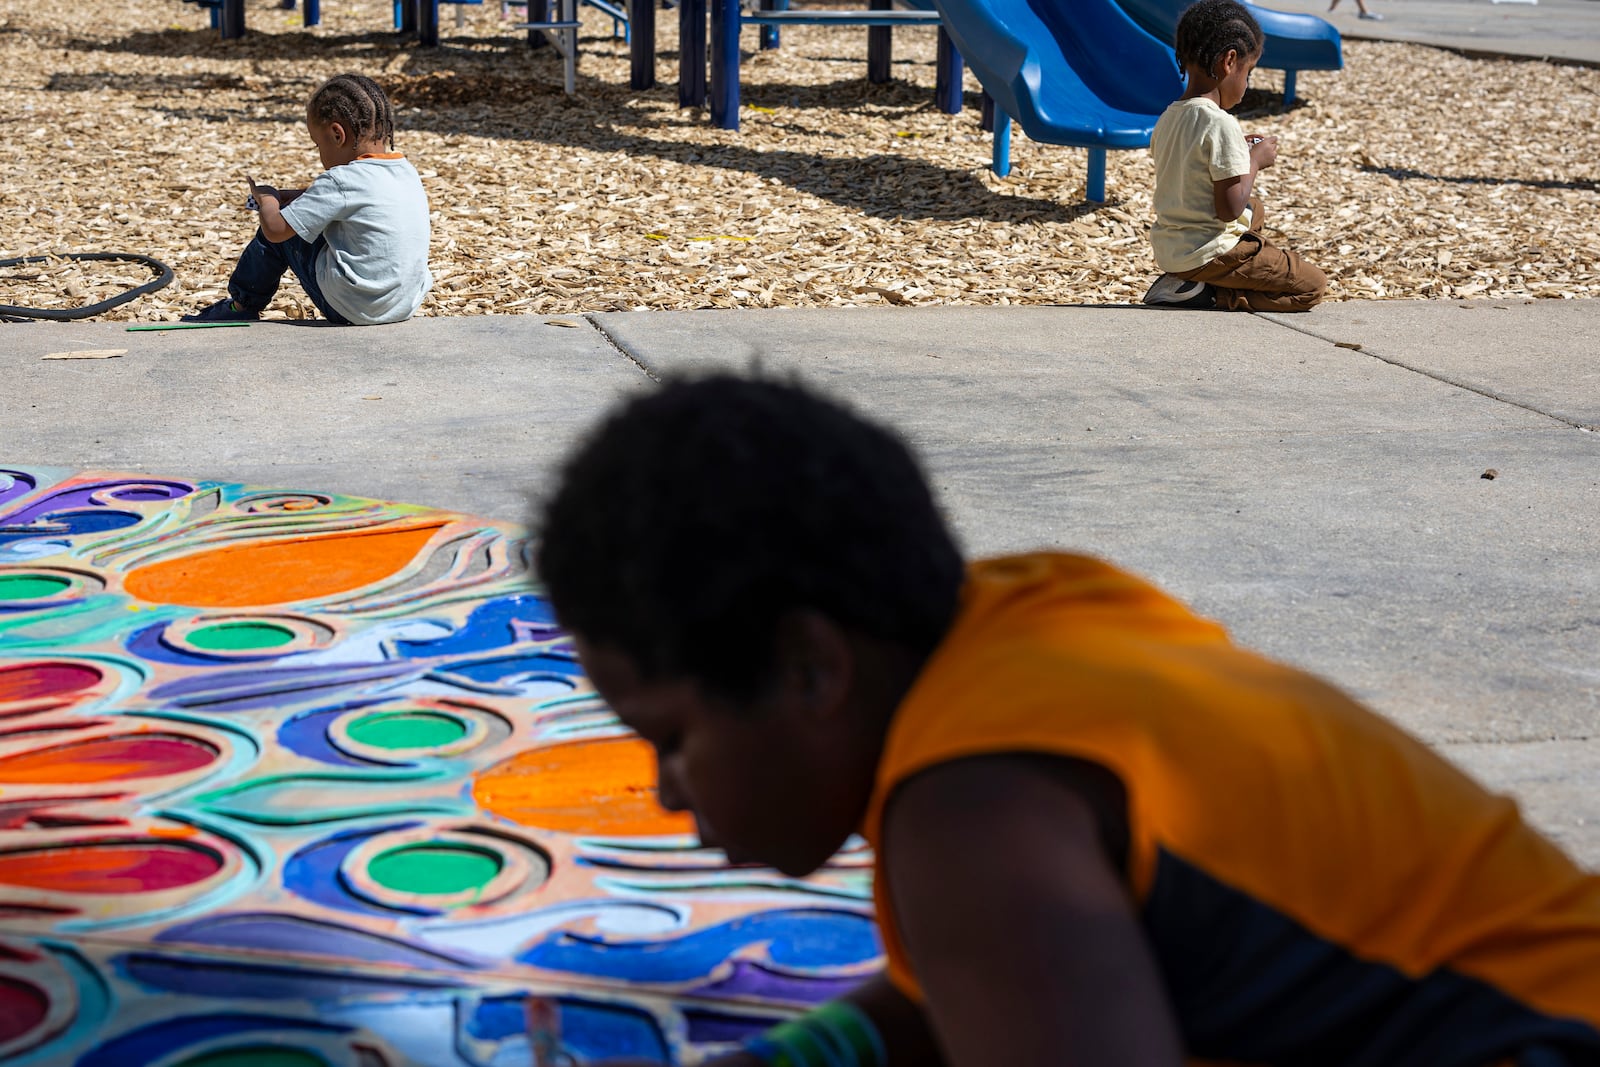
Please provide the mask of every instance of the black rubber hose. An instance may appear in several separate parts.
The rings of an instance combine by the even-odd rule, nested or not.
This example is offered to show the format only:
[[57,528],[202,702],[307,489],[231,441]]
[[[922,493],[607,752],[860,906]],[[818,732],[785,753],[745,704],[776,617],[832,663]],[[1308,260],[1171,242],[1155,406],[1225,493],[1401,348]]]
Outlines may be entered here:
[[172,268],[152,257],[135,253],[91,253],[69,253],[57,256],[41,255],[0,260],[0,268],[30,263],[49,262],[64,259],[79,261],[120,261],[140,263],[152,269],[158,276],[153,280],[99,302],[79,308],[63,310],[45,309],[0,304],[0,316],[10,316],[65,321],[88,318],[129,302],[140,296],[160,290],[175,280]]

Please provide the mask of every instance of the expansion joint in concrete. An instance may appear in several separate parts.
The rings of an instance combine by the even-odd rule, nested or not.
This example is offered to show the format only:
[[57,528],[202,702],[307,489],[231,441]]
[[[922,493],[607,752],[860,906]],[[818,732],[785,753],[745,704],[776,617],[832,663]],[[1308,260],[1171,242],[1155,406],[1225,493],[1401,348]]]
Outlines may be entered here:
[[[1508,397],[1502,394],[1454,377],[1411,364],[1364,347],[1359,347],[1359,353],[1396,367],[1481,396],[1494,401],[1522,409],[1581,431],[1590,432],[1600,428],[1544,410],[1531,404]],[[1274,324],[1330,344],[1336,344],[1322,335],[1278,319],[1266,319]]]
[[583,316],[608,344],[621,356],[633,364],[647,377],[653,382],[660,384],[660,377],[634,352],[624,343],[614,336],[605,328],[594,314],[587,314]]

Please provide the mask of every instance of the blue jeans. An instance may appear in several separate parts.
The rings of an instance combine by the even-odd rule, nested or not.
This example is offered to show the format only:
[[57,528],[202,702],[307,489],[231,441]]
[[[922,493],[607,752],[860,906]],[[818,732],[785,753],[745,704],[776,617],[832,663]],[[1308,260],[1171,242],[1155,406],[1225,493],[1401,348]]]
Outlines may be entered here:
[[285,271],[292,271],[319,312],[333,324],[350,325],[349,321],[329,305],[318,284],[316,274],[316,260],[326,247],[326,239],[320,235],[313,244],[295,235],[276,243],[267,240],[260,229],[242,253],[230,279],[228,289],[231,298],[242,308],[258,313],[266,308],[275,294]]

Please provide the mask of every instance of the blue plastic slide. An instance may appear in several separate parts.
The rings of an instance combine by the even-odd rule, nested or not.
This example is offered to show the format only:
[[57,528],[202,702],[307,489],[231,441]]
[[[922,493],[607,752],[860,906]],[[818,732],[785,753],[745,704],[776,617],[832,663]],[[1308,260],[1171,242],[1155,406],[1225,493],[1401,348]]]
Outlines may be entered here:
[[1032,141],[1090,149],[1087,199],[1104,200],[1105,150],[1147,147],[1157,117],[1184,90],[1172,49],[1139,26],[1114,0],[935,0],[946,30],[983,87],[995,101],[995,171],[1004,175],[1009,169],[1009,120],[1014,118]]
[[[1298,70],[1337,70],[1342,68],[1341,38],[1336,28],[1326,21],[1313,15],[1281,12],[1262,8],[1243,0],[1264,31],[1265,43],[1260,68],[1285,70],[1284,107],[1294,99],[1294,77]],[[1176,26],[1183,11],[1193,0],[1119,0],[1121,6],[1143,29],[1170,45],[1175,41]]]

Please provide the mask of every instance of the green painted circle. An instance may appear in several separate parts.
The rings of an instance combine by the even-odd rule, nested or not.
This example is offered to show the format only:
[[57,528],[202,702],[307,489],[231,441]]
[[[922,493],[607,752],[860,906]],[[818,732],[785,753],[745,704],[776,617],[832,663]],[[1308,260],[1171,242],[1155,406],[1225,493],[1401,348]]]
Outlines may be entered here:
[[68,579],[53,575],[25,574],[0,575],[0,601],[15,601],[41,599],[59,594],[71,586],[72,582]]
[[466,723],[446,714],[424,711],[398,711],[366,714],[348,724],[347,736],[356,743],[387,750],[412,749],[439,747],[456,742],[467,736],[469,729]]
[[378,884],[398,892],[435,895],[455,894],[483,888],[501,872],[503,862],[497,854],[489,850],[454,844],[420,844],[402,846],[383,852],[369,862],[367,874]]
[[252,621],[236,621],[203,626],[190,631],[187,637],[188,643],[200,649],[212,651],[247,651],[280,647],[293,641],[295,637],[294,632],[284,626],[272,623]]
[[328,1067],[328,1060],[309,1051],[269,1046],[249,1046],[207,1052],[195,1057],[183,1060],[177,1067]]

